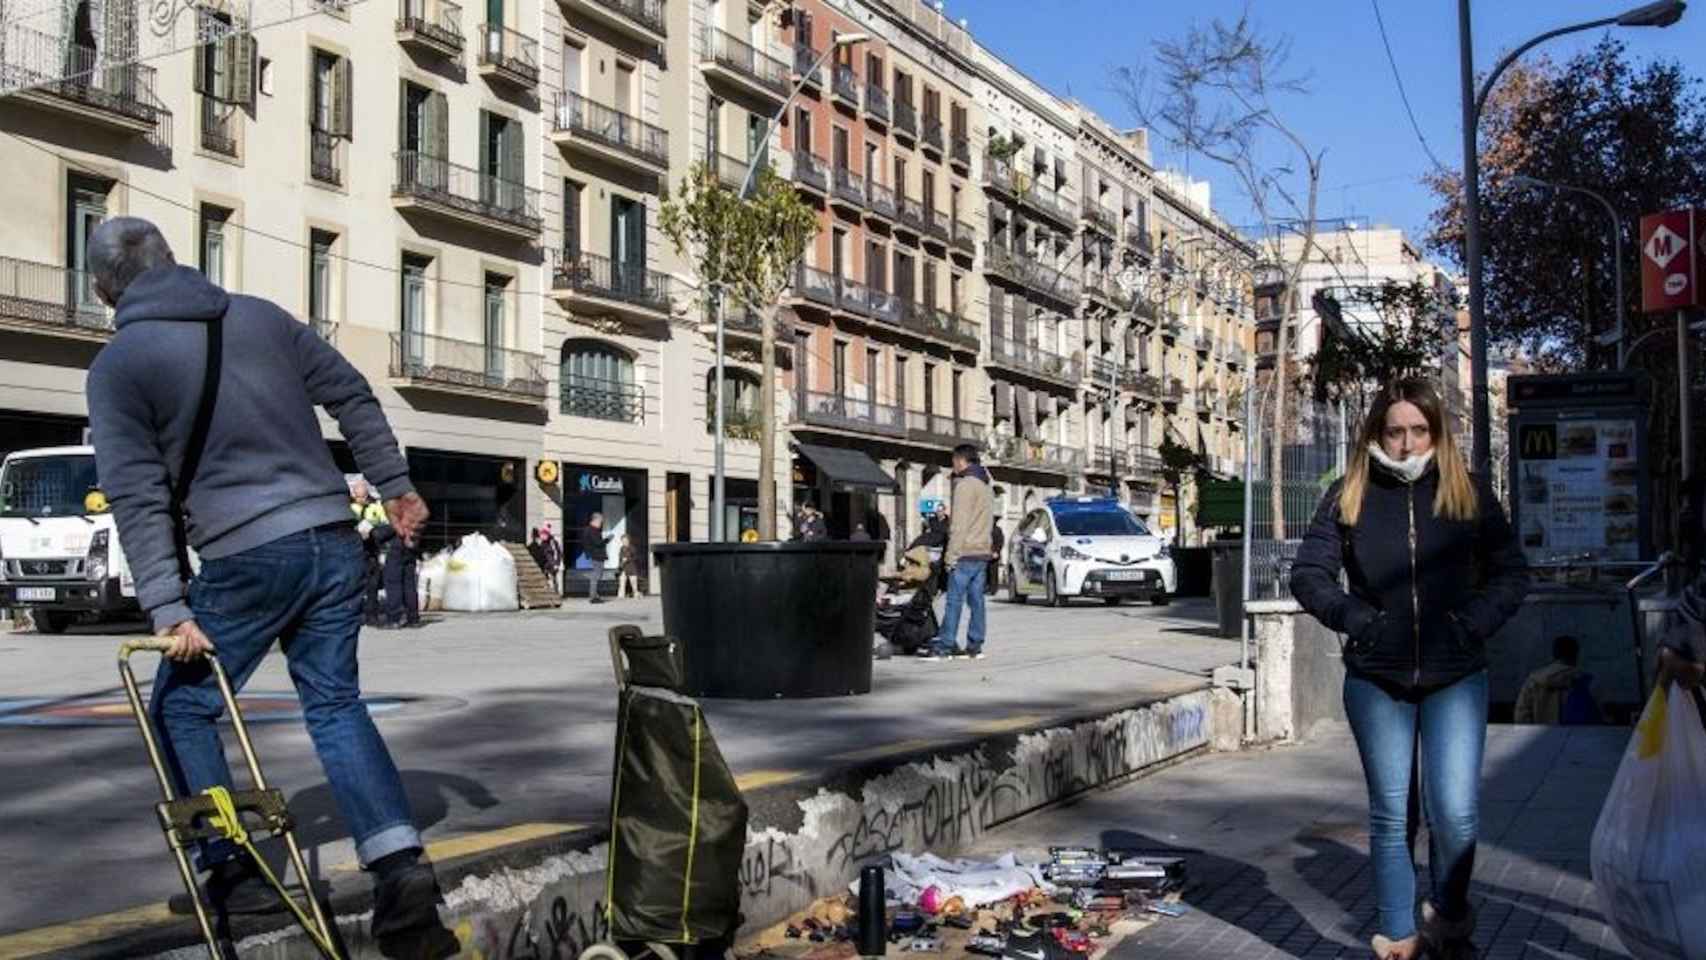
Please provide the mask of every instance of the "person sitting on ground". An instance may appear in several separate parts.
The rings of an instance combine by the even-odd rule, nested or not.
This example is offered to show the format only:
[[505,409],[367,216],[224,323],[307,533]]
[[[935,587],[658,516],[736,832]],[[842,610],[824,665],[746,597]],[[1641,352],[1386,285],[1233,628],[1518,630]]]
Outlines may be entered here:
[[1515,710],[1514,722],[1521,724],[1536,724],[1549,725],[1598,723],[1599,719],[1598,707],[1591,693],[1592,675],[1579,670],[1579,643],[1575,637],[1561,634],[1553,642],[1553,661],[1530,674],[1520,691]]

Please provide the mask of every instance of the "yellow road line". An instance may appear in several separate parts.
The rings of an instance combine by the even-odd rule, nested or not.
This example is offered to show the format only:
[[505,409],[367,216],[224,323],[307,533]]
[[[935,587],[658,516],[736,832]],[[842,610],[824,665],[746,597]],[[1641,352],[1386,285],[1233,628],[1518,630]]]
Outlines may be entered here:
[[1019,715],[970,727],[970,732],[976,734],[987,734],[1004,733],[1019,729],[1024,729],[1038,726],[1051,719],[1040,715]]
[[915,739],[828,755],[831,760],[856,761],[876,759],[921,751],[931,747],[940,745],[947,742],[939,739]]
[[142,929],[184,918],[173,917],[165,901],[59,924],[0,936],[0,957],[23,958],[37,956],[51,956],[83,944],[117,936],[133,930]]
[[747,772],[736,777],[737,788],[743,791],[749,791],[792,781],[800,778],[803,774],[799,771],[755,770]]

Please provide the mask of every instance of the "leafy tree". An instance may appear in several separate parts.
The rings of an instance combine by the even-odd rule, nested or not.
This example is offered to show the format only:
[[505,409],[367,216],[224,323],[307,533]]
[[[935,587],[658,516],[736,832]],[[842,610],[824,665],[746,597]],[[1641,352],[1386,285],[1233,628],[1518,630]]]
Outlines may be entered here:
[[758,405],[760,450],[759,491],[759,537],[765,540],[776,540],[775,467],[775,329],[780,300],[819,227],[816,212],[802,200],[794,186],[767,167],[761,168],[746,199],[722,183],[714,171],[696,162],[674,196],[664,195],[660,218],[660,227],[695,271],[708,314],[740,304],[752,309],[761,319],[761,378]]
[[1342,291],[1357,309],[1371,313],[1376,323],[1352,323],[1343,317],[1345,305],[1332,291],[1317,291],[1313,304],[1315,311],[1327,321],[1329,332],[1311,361],[1314,399],[1318,401],[1348,401],[1352,410],[1366,409],[1368,386],[1388,383],[1403,377],[1437,373],[1449,333],[1455,333],[1455,317],[1448,304],[1442,304],[1430,286],[1419,280],[1403,283],[1389,279],[1378,285]]
[[[1313,251],[1324,152],[1311,147],[1281,113],[1275,99],[1308,94],[1304,80],[1289,73],[1290,39],[1266,35],[1245,15],[1230,23],[1215,19],[1207,27],[1193,24],[1181,39],[1156,42],[1153,67],[1119,68],[1114,77],[1117,92],[1143,125],[1154,130],[1179,149],[1211,161],[1232,175],[1251,203],[1277,260],[1281,230],[1295,230],[1303,239],[1291,260],[1277,264],[1283,284],[1279,307],[1283,317],[1299,315],[1299,279]],[[1291,436],[1291,405],[1287,403],[1291,323],[1279,324],[1274,392],[1270,423],[1275,438]],[[1286,538],[1282,490],[1276,483],[1272,497],[1276,539]],[[1272,475],[1283,476],[1284,442],[1272,443]]]

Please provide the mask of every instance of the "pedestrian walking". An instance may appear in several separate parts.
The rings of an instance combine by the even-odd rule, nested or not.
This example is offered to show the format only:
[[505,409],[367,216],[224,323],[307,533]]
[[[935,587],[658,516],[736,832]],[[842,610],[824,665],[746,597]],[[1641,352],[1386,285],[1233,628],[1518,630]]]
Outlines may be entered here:
[[364,626],[377,626],[381,624],[382,610],[380,594],[383,581],[382,565],[383,553],[382,540],[374,536],[382,528],[389,529],[389,523],[377,496],[365,479],[358,476],[349,483],[352,494],[351,510],[357,521],[357,531],[362,540],[364,559],[364,596],[362,610]]
[[389,629],[413,628],[421,625],[421,615],[418,597],[418,568],[420,552],[417,536],[404,534],[387,525],[375,538],[384,549],[383,580],[385,593],[383,627]]
[[[1468,899],[1477,843],[1480,778],[1487,721],[1487,642],[1520,607],[1528,584],[1525,557],[1487,478],[1471,476],[1435,387],[1420,379],[1403,379],[1383,387],[1370,408],[1345,477],[1327,490],[1301,544],[1291,575],[1292,593],[1305,609],[1329,628],[1346,635],[1344,701],[1369,788],[1371,858],[1378,907],[1373,948],[1380,960],[1411,960],[1422,950],[1441,958],[1469,958],[1474,921]],[[1416,924],[1415,872],[1407,829],[1414,766],[1417,762],[1431,841],[1429,893]],[[1340,587],[1341,569],[1348,576],[1349,591]]]
[[969,623],[964,656],[981,660],[986,636],[986,609],[984,585],[988,563],[993,556],[991,533],[994,527],[992,479],[981,463],[977,448],[966,443],[954,448],[952,459],[954,471],[951,483],[952,505],[943,560],[947,576],[947,600],[940,635],[919,654],[924,659],[939,660],[955,655],[958,647],[958,629],[962,608],[969,607]]
[[[371,933],[382,944],[444,932],[435,907],[440,898],[399,774],[361,699],[357,665],[365,563],[344,479],[323,438],[314,407],[323,407],[336,421],[362,472],[380,490],[390,529],[411,540],[429,517],[383,411],[364,377],[311,329],[269,301],[222,291],[194,269],[178,266],[157,227],[144,220],[122,216],[103,223],[88,241],[88,263],[98,297],[115,311],[115,332],[89,370],[87,396],[101,488],[106,491],[136,580],[137,595],[156,633],[172,640],[155,678],[149,709],[180,797],[232,782],[216,726],[224,705],[205,655],[214,652],[239,690],[276,640],[290,663],[307,726],[361,864],[375,879]],[[202,847],[198,858],[211,904],[227,914],[282,911],[284,902],[233,844],[217,840]],[[189,577],[188,548],[202,559],[199,571]]]
[[986,574],[985,593],[987,597],[998,593],[1000,582],[1001,558],[1005,543],[1003,532],[998,519],[992,523],[991,540],[991,557],[987,565]]
[[589,581],[588,590],[590,603],[599,604],[605,602],[599,593],[600,580],[608,557],[607,547],[610,537],[603,533],[604,519],[602,512],[594,512],[589,518],[581,536],[581,546],[583,554],[589,562]]
[[640,595],[637,584],[638,566],[636,552],[629,536],[625,534],[622,538],[618,557],[619,569],[619,598],[636,597]]
[[562,592],[560,576],[564,558],[564,549],[561,540],[555,536],[551,523],[546,522],[540,530],[540,556],[541,566],[553,588],[560,596]]

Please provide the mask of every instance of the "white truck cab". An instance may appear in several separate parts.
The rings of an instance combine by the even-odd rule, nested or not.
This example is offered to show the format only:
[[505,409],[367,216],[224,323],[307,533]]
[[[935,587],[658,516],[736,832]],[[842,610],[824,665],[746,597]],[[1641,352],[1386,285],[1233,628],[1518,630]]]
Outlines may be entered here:
[[30,610],[40,633],[59,633],[85,613],[110,614],[139,611],[134,581],[118,538],[115,522],[97,482],[94,450],[90,445],[14,451],[0,463],[0,607]]

